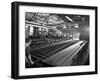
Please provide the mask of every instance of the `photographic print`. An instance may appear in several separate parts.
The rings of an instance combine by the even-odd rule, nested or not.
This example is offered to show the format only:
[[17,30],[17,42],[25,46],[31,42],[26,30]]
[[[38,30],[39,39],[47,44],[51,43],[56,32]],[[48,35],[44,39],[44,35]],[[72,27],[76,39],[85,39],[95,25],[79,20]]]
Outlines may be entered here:
[[40,13],[29,12],[25,12],[25,52],[26,56],[25,58],[26,64],[26,68],[43,67],[47,67],[64,66],[76,66],[85,65],[89,65],[89,15],[83,15],[75,14],[77,15],[69,14],[60,14],[44,13],[38,12]]
[[11,65],[11,77],[14,79],[36,78],[48,77],[63,76],[82,75],[93,74],[97,74],[97,7],[95,6],[89,6],[71,5],[51,4],[45,3],[41,3],[21,2],[12,2],[12,38],[11,40],[12,44]]

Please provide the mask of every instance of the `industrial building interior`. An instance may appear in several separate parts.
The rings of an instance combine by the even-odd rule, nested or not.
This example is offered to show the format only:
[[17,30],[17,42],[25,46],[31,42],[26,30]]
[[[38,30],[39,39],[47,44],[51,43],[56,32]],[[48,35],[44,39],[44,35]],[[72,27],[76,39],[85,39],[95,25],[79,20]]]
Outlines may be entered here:
[[66,66],[74,66],[89,65],[89,15],[71,14],[62,14],[50,13],[32,12],[25,12],[25,48],[26,48],[25,51],[26,56],[25,59],[25,67],[28,68],[45,67],[49,67]]

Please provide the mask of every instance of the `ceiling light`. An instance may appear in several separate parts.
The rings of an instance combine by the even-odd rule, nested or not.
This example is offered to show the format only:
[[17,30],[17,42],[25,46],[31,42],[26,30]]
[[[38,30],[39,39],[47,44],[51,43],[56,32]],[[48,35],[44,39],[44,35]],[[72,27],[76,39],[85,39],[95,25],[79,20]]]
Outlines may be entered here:
[[67,16],[65,16],[66,18],[72,22],[74,22],[72,19]]

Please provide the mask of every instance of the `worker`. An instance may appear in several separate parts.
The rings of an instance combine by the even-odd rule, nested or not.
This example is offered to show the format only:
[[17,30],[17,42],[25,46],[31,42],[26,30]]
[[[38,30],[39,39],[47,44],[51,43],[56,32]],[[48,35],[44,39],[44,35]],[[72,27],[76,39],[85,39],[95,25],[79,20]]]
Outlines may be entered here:
[[30,54],[31,48],[30,47],[32,40],[28,40],[25,45],[26,58],[25,61],[26,59],[26,64],[27,62],[29,66],[33,65],[34,63],[34,61],[32,61],[31,52]]

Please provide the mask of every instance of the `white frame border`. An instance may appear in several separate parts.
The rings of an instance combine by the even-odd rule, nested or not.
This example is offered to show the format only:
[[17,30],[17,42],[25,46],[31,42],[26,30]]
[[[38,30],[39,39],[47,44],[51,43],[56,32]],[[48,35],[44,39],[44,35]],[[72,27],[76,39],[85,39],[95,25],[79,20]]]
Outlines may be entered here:
[[[49,7],[33,6],[24,6],[20,5],[19,8],[19,74],[20,76],[27,75],[35,75],[50,74],[66,73],[86,72],[93,71],[95,71],[95,10],[82,9],[66,8],[57,8]],[[26,69],[25,66],[25,12],[36,12],[51,13],[66,14],[75,14],[86,15],[90,15],[90,28],[89,26],[90,30],[90,48],[91,46],[90,51],[90,65],[88,66],[72,66],[60,67],[56,67],[40,68],[34,68]]]

